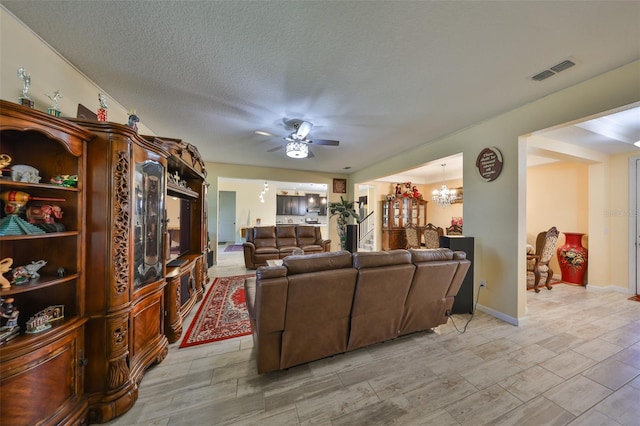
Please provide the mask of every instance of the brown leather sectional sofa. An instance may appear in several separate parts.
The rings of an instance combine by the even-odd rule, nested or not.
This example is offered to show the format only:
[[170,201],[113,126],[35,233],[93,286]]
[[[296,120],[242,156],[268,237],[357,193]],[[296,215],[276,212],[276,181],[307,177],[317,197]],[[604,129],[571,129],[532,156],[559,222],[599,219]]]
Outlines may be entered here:
[[249,228],[247,232],[247,240],[243,244],[245,267],[251,269],[266,265],[267,260],[281,259],[292,254],[293,250],[297,248],[304,250],[305,254],[324,252],[329,252],[331,247],[331,240],[326,240],[322,238],[319,227],[304,225],[285,225],[281,226],[266,226]]
[[257,371],[261,373],[287,368],[329,356],[342,353],[418,331],[426,330],[448,322],[447,314],[470,266],[465,253],[444,248],[434,249],[396,250],[385,252],[362,252],[353,254],[344,251],[285,257],[282,266],[258,267],[255,278],[245,280],[245,293],[253,332],[254,348],[257,352]]

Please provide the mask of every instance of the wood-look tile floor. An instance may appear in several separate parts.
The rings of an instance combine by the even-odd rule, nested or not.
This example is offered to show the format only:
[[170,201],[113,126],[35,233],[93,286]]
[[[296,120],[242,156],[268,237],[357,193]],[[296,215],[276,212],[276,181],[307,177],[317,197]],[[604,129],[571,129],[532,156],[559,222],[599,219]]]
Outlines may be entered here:
[[[464,334],[458,333],[451,322],[436,329],[435,333],[419,333],[279,372],[257,375],[250,336],[178,350],[179,342],[170,345],[168,357],[161,363],[148,369],[140,385],[138,401],[131,410],[108,424],[113,425],[530,425],[640,425],[640,303],[626,300],[629,296],[613,292],[601,293],[574,286],[560,284],[539,293],[527,292],[528,318],[523,326],[515,327],[478,311]],[[210,269],[210,277],[243,274],[242,253],[220,253],[218,265]],[[463,328],[469,315],[457,315],[453,317],[458,328]],[[185,331],[196,310],[196,305],[185,325]]]

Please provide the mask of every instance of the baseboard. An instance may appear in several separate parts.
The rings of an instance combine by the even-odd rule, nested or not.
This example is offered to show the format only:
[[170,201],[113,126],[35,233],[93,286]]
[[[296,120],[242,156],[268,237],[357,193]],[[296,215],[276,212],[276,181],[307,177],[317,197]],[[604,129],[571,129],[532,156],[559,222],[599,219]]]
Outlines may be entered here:
[[487,307],[480,304],[476,304],[476,309],[510,324],[516,326],[521,325],[517,318],[512,317],[501,312]]
[[636,293],[630,289],[617,286],[610,285],[606,286],[598,286],[586,284],[586,290],[600,293],[615,292],[623,294],[632,295]]

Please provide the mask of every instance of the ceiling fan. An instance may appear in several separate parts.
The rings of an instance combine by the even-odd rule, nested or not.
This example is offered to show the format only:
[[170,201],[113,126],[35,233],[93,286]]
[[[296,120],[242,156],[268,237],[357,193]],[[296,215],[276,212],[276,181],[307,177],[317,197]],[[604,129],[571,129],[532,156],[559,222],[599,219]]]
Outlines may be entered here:
[[[313,126],[311,122],[299,119],[283,119],[285,128],[292,131],[289,135],[283,138],[288,142],[284,146],[288,157],[298,159],[314,157],[314,155],[309,148],[309,144],[335,146],[339,146],[339,141],[335,140],[321,139],[313,139],[308,136]],[[266,151],[269,152],[274,152],[284,147],[282,145]]]

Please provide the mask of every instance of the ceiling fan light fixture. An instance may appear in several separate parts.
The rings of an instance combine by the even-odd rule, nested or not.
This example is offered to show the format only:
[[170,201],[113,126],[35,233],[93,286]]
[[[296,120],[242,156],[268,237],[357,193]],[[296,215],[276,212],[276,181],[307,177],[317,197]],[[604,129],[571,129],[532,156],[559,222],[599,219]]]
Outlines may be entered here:
[[286,155],[291,158],[298,159],[307,158],[309,153],[309,148],[307,143],[298,141],[291,141],[286,144]]

